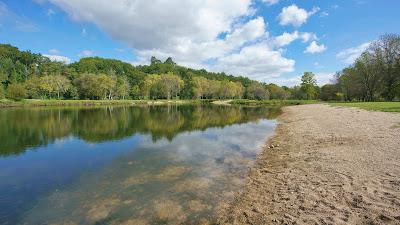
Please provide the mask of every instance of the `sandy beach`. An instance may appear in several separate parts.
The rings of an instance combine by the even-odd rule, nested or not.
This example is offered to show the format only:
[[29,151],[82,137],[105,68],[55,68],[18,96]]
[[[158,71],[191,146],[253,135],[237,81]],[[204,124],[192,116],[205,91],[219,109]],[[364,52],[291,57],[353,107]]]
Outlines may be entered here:
[[233,203],[227,204],[221,211],[219,224],[400,224],[400,114],[368,111],[355,108],[335,107],[319,104],[284,107],[283,113],[279,118],[280,123],[277,128],[275,136],[269,140],[262,154],[258,157],[256,166],[251,169],[247,183],[242,192],[237,194]]

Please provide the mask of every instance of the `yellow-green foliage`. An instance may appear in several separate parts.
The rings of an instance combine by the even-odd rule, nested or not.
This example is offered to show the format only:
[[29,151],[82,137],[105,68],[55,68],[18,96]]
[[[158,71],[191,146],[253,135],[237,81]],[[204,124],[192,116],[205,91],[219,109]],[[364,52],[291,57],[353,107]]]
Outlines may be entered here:
[[7,97],[10,99],[14,100],[19,101],[25,98],[26,98],[27,94],[24,85],[20,84],[10,84],[7,90]]

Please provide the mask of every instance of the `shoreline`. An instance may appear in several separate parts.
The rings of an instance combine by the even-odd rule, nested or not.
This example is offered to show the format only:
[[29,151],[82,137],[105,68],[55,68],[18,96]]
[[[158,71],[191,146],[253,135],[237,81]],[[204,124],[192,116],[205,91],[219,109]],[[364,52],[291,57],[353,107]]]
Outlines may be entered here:
[[273,136],[269,138],[264,149],[258,156],[254,167],[250,169],[247,183],[240,192],[235,195],[233,202],[223,204],[219,212],[218,224],[396,224],[400,223],[400,157],[398,149],[400,145],[400,115],[391,113],[375,112],[354,108],[333,107],[319,104],[283,107],[283,113],[278,118],[279,123]]
[[157,105],[180,104],[210,104],[222,106],[234,106],[257,107],[272,107],[292,105],[313,104],[317,103],[317,101],[298,100],[270,100],[266,101],[248,100],[237,100],[229,99],[225,100],[213,99],[196,99],[192,100],[188,99],[178,100],[168,100],[164,99],[160,100],[55,100],[29,99],[25,99],[20,101],[4,100],[0,100],[0,108],[15,108],[32,107],[67,106],[121,106],[144,105]]
[[180,104],[198,104],[209,103],[209,101],[201,100],[39,100],[25,99],[27,100],[18,101],[4,100],[0,100],[0,109],[5,108],[13,108],[36,107],[43,107],[58,106],[62,107],[67,106],[122,106],[145,105],[157,105]]

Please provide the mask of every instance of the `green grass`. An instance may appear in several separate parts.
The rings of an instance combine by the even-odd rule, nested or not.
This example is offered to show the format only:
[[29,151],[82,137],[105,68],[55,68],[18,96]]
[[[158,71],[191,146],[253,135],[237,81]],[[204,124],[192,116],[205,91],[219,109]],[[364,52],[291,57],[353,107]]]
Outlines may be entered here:
[[208,101],[192,100],[39,100],[27,99],[20,101],[4,100],[0,100],[0,108],[9,107],[27,107],[50,106],[106,106],[129,105],[145,105],[150,104],[148,105],[169,104],[193,104],[204,103]]
[[282,106],[295,105],[314,104],[319,103],[319,101],[315,100],[248,100],[242,99],[244,100],[234,100],[230,102],[230,104],[237,105],[259,106]]
[[350,102],[346,103],[328,103],[333,106],[338,106],[355,107],[363,109],[375,111],[392,112],[400,112],[400,102]]

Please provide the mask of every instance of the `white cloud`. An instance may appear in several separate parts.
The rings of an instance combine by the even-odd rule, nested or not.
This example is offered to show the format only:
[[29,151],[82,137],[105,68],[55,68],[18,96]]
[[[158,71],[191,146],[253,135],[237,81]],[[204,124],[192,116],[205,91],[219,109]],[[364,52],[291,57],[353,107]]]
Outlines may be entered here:
[[308,46],[304,52],[305,53],[315,54],[316,53],[321,53],[327,50],[327,48],[324,44],[318,45],[316,41],[312,41],[314,42],[311,42],[309,46]]
[[320,10],[318,7],[314,7],[312,10],[308,12],[304,9],[298,7],[294,4],[290,5],[292,6],[284,7],[278,17],[281,25],[292,25],[296,27],[298,27],[307,22],[307,19],[311,16],[316,13]]
[[64,9],[75,21],[82,21],[93,22],[113,37],[124,42],[137,49],[143,49],[156,48],[177,43],[184,39],[189,39],[196,42],[201,41],[208,41],[212,40],[222,32],[229,32],[232,24],[238,17],[249,15],[252,11],[251,6],[251,0],[222,0],[218,1],[206,0],[187,1],[175,0],[166,1],[160,0],[153,1],[141,0],[134,1],[118,0],[111,2],[107,0],[48,0]]
[[282,86],[292,87],[301,83],[301,77],[299,76],[294,76],[296,77],[290,76],[292,77],[281,77],[271,78],[266,82],[269,83],[273,83]]
[[[254,17],[255,10],[252,6],[253,0],[196,0],[190,1],[172,0],[168,1],[160,0],[151,1],[143,0],[130,1],[118,0],[111,2],[107,0],[47,0],[67,12],[72,19],[79,22],[89,22],[95,24],[114,39],[125,43],[132,48],[137,57],[135,64],[148,62],[152,55],[164,60],[168,57],[172,57],[177,62],[182,65],[197,68],[207,68],[216,71],[223,71],[238,75],[246,75],[259,78],[275,76],[288,71],[293,71],[294,60],[285,58],[280,51],[273,48],[272,43],[266,43],[272,39],[267,31],[267,24],[262,17]],[[250,63],[250,59],[259,64],[248,64],[246,66],[236,65],[237,70],[232,69],[232,62],[245,55],[249,58],[242,59]],[[248,52],[254,52],[254,56],[249,55]],[[261,47],[257,52],[256,47]],[[81,53],[80,56],[88,56]]]
[[190,39],[184,39],[175,45],[165,46],[162,48],[143,50],[137,50],[137,54],[141,61],[147,61],[153,55],[159,58],[164,59],[172,55],[174,59],[184,65],[199,68],[203,67],[208,65],[199,65],[200,63],[209,59],[214,59],[225,56],[233,51],[238,49],[244,45],[254,42],[260,39],[267,38],[268,34],[265,29],[265,23],[263,17],[258,17],[251,20],[246,23],[236,27],[232,32],[228,33],[224,39],[215,38],[214,40],[201,42],[196,42]]
[[[301,83],[301,76],[303,75],[297,75],[299,76],[289,77],[278,77],[269,79],[268,82],[269,83],[271,82],[279,85],[291,87],[302,84]],[[315,78],[317,82],[317,85],[321,86],[327,84],[333,83],[335,73],[331,72],[315,72]]]
[[289,72],[293,72],[294,70],[295,61],[288,59],[284,58],[279,51],[275,51],[269,48],[266,43],[261,43],[245,47],[238,53],[227,56],[219,59],[215,66],[212,68],[221,71],[225,71],[230,73],[241,74],[257,80],[266,81],[271,78],[276,77],[283,73]]
[[95,55],[93,54],[95,53],[91,50],[84,50],[77,55],[81,57],[87,57]]
[[56,49],[50,49],[48,52],[53,55],[61,54],[60,53],[60,51]]
[[301,33],[297,31],[293,31],[295,32],[289,33],[285,32],[281,35],[274,38],[274,44],[278,46],[278,47],[282,47],[288,45],[294,41],[298,39],[300,39],[304,42],[307,42],[311,40],[317,40],[317,38],[315,34],[313,33],[309,33],[307,32]]
[[317,84],[320,86],[327,84],[334,83],[331,81],[333,81],[335,73],[331,72],[316,72],[315,75],[316,81],[317,79]]
[[262,0],[262,2],[267,4],[268,5],[273,5],[278,3],[280,1],[278,0]]
[[67,57],[63,56],[55,55],[51,55],[45,54],[42,56],[48,57],[51,61],[60,62],[67,64],[71,63],[71,59]]
[[311,40],[318,40],[317,36],[315,35],[317,34],[305,32],[303,33],[301,33],[299,37],[300,37],[300,40],[301,38],[303,42],[307,42]]
[[350,64],[354,63],[355,60],[370,46],[371,42],[367,42],[358,46],[346,49],[343,50],[336,55],[336,57],[346,64]]

